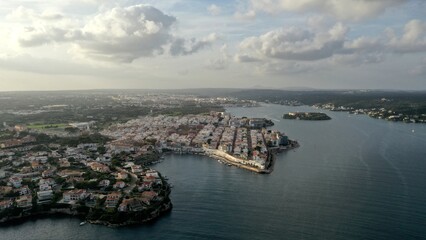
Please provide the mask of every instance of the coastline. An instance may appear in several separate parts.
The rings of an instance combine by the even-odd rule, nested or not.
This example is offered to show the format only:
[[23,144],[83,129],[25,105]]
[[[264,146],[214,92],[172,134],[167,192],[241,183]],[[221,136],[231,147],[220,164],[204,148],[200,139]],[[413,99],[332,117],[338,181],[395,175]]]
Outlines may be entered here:
[[129,220],[122,223],[113,223],[108,221],[96,220],[88,220],[87,218],[88,214],[84,212],[80,212],[72,207],[64,208],[54,208],[47,211],[32,212],[19,215],[21,216],[11,216],[0,219],[0,223],[5,225],[24,222],[28,220],[34,219],[35,220],[40,218],[56,216],[59,217],[77,217],[82,220],[87,220],[90,224],[103,225],[109,227],[119,227],[142,224],[153,221],[160,217],[162,215],[172,210],[173,206],[169,198],[168,200],[160,204],[160,207],[150,212],[150,216],[146,218],[139,219],[138,221],[133,220]]
[[269,151],[268,158],[265,164],[265,168],[263,169],[243,163],[248,160],[238,158],[220,150],[216,149],[203,148],[194,150],[195,149],[178,149],[180,150],[175,149],[162,153],[165,154],[184,154],[201,155],[209,157],[213,159],[219,160],[237,167],[257,173],[262,174],[268,174],[272,173],[274,164],[276,159],[276,154],[299,147],[299,143],[295,140],[289,140],[290,145],[277,147],[269,148],[268,153]]

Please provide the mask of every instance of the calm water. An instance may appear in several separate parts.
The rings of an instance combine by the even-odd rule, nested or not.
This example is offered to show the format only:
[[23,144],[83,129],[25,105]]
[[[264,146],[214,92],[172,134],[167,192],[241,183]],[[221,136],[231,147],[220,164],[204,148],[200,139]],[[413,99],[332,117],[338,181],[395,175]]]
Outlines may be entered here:
[[285,132],[290,138],[299,140],[301,147],[278,155],[274,173],[267,175],[259,175],[233,167],[226,166],[206,157],[173,155],[154,167],[169,177],[174,187],[172,193],[173,211],[152,224],[139,227],[112,229],[88,224],[80,228],[77,219],[45,219],[27,222],[17,226],[0,228],[0,239],[198,239],[419,239],[426,238],[426,125],[395,123],[341,113],[328,112],[333,120],[317,122],[284,120],[280,118],[285,111],[313,111],[308,107],[290,107],[275,105],[264,105],[258,108],[229,108],[230,112],[237,116],[266,117],[275,120],[275,128]]

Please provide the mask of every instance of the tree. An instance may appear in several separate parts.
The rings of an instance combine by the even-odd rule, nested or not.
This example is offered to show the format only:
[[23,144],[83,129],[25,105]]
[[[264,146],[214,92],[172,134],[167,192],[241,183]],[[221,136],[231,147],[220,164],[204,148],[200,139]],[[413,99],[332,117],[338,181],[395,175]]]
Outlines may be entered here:
[[97,151],[101,154],[105,154],[106,152],[106,148],[103,146],[99,146],[97,149]]

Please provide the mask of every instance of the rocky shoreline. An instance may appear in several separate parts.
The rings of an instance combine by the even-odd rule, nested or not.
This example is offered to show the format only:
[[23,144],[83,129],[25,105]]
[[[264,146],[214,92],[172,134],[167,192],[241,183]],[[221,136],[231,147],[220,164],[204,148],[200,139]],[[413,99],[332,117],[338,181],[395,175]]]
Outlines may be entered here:
[[173,207],[173,205],[170,201],[166,204],[165,204],[157,211],[152,212],[150,217],[143,219],[138,220],[140,221],[133,221],[129,220],[121,223],[112,223],[107,221],[97,220],[87,220],[87,222],[91,224],[102,225],[113,228],[128,226],[144,224],[145,223],[151,222],[157,219],[162,215],[166,213],[171,211]]
[[79,212],[78,210],[70,208],[65,208],[51,209],[47,211],[34,212],[30,212],[24,213],[19,216],[8,216],[0,219],[0,224],[10,224],[14,223],[23,222],[33,219],[35,220],[41,218],[55,216],[60,216],[77,217],[83,220],[87,220],[87,222],[93,224],[99,225],[103,225],[109,227],[122,227],[126,226],[143,224],[149,222],[153,221],[157,219],[164,214],[172,210],[173,205],[169,199],[161,204],[159,208],[151,211],[150,216],[146,218],[140,219],[138,221],[130,220],[120,223],[113,223],[108,221],[96,220],[88,220],[87,217],[87,213],[83,212]]

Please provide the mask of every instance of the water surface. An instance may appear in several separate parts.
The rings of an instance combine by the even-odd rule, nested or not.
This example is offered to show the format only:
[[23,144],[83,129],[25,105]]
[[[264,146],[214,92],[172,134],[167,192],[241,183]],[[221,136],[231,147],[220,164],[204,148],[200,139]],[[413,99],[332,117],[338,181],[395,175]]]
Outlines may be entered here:
[[314,111],[309,107],[291,107],[265,104],[257,108],[231,108],[227,110],[237,116],[266,117],[274,120],[274,127],[300,142],[301,147],[278,155],[274,172],[269,175],[261,175],[233,167],[229,167],[207,157],[179,155],[167,156],[163,162],[154,167],[167,176],[174,186],[172,193],[173,211],[152,224],[138,227],[112,229],[101,226],[86,225],[80,228],[78,219],[44,219],[26,222],[17,226],[0,228],[0,239],[216,239],[420,239],[426,236],[426,125],[397,123],[373,119],[369,117],[338,112],[326,112],[333,120],[316,122],[310,121],[284,120],[282,114],[289,111]]

